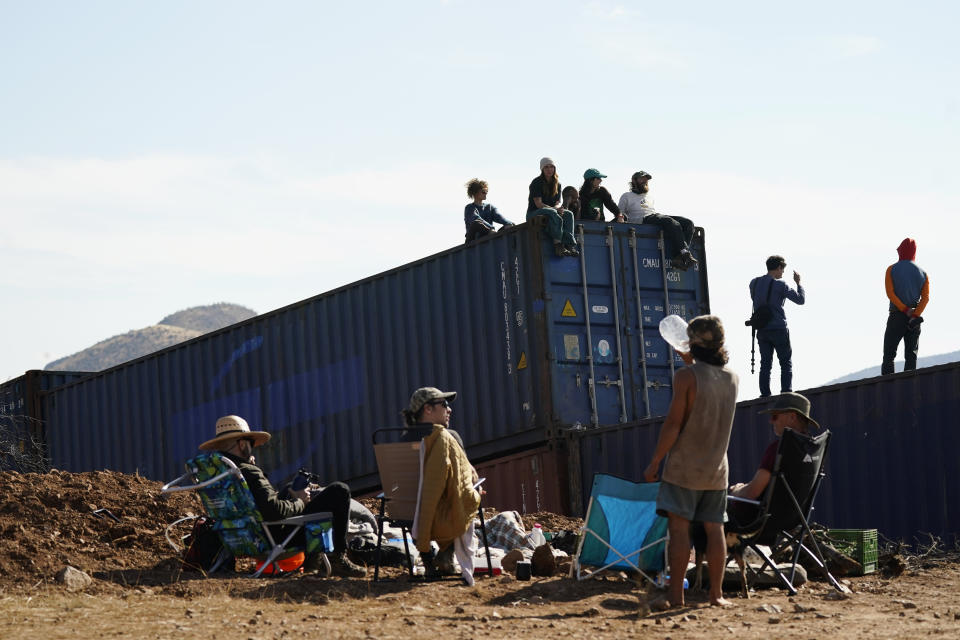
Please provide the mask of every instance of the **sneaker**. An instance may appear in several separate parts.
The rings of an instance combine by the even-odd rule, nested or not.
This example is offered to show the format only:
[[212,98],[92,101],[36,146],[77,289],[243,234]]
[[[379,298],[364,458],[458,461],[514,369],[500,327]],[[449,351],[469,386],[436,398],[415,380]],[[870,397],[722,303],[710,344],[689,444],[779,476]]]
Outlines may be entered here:
[[682,251],[681,253],[670,259],[672,268],[682,271],[685,271],[692,265]]
[[570,245],[564,247],[565,255],[569,256],[578,257],[580,253],[576,245]]
[[346,551],[330,554],[329,558],[333,574],[344,577],[366,577],[366,569],[352,562],[347,556]]
[[563,257],[568,255],[565,248],[558,242],[553,244],[556,257]]

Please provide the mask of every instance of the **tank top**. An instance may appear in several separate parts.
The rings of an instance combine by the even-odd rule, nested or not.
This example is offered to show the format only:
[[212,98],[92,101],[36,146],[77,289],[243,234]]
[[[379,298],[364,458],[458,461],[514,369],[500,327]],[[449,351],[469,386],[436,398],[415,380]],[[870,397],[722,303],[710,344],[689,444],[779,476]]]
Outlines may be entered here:
[[728,486],[728,471],[727,450],[732,429],[738,386],[738,375],[729,368],[696,362],[690,367],[696,378],[696,395],[688,418],[667,457],[662,477],[664,481],[692,490],[725,490]]

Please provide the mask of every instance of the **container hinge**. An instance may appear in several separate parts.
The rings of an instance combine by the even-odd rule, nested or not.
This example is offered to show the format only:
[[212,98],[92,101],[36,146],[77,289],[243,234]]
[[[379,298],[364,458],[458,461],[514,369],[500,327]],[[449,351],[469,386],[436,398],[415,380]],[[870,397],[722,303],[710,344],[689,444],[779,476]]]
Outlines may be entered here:
[[577,387],[579,390],[582,386],[582,377],[580,373],[577,373],[575,378]]
[[611,244],[611,239],[609,235],[605,235],[607,236],[604,236],[604,245],[609,247]]
[[627,242],[629,247],[633,248],[637,246],[636,238],[633,234],[628,238]]
[[657,390],[664,388],[671,388],[671,385],[668,383],[654,380],[656,381],[647,381],[647,387],[651,387]]

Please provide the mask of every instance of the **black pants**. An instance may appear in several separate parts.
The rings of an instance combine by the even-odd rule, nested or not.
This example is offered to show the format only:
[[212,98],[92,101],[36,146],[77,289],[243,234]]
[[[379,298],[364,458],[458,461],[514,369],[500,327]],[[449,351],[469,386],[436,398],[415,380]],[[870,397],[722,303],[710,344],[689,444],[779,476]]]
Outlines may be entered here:
[[905,371],[915,370],[917,361],[919,338],[921,332],[919,322],[912,329],[909,325],[909,319],[907,315],[897,310],[892,310],[889,314],[884,335],[883,346],[883,356],[881,370],[881,375],[894,374],[894,361],[901,339],[904,343]]
[[648,214],[643,217],[643,224],[653,224],[659,227],[663,233],[665,242],[665,253],[668,258],[673,258],[680,254],[684,249],[688,249],[694,234],[694,225],[692,221],[684,217],[658,214]]
[[474,221],[466,232],[465,239],[465,243],[468,243],[494,233],[495,231],[478,221]]
[[[314,494],[304,509],[304,514],[309,514],[323,512],[331,512],[333,519],[334,552],[341,552],[346,550],[346,535],[349,517],[351,494],[349,487],[344,482],[333,482],[318,493]],[[306,545],[305,536],[302,528],[294,538],[295,544],[302,547]]]

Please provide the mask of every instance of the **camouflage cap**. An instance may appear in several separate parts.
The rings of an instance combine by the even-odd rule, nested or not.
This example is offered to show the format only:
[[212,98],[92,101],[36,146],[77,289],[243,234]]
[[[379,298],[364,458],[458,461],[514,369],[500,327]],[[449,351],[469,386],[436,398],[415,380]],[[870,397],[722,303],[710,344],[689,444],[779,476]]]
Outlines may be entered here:
[[409,404],[408,409],[411,414],[415,414],[419,412],[425,404],[438,400],[455,400],[457,392],[453,391],[449,392],[444,392],[434,387],[424,387],[416,390],[412,395]]
[[691,346],[699,346],[706,349],[714,351],[723,347],[724,343],[724,331],[722,323],[718,317],[711,315],[704,315],[693,318],[687,327],[687,333],[689,340]]

